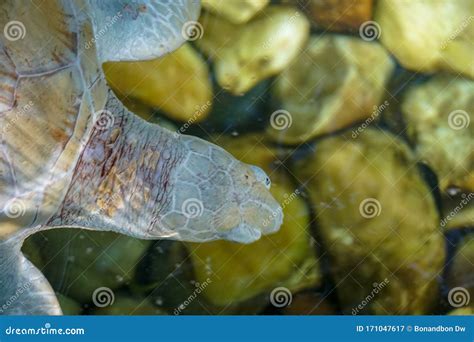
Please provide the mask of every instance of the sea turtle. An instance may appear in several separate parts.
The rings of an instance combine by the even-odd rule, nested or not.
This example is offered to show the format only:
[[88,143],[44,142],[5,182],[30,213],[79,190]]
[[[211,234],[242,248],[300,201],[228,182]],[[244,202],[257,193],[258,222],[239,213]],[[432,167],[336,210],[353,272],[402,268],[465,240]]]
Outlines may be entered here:
[[2,0],[0,7],[0,27],[4,29],[0,39],[0,314],[62,314],[54,292],[40,271],[21,254],[21,247],[25,238],[41,230],[65,227],[113,231],[143,239],[165,238],[190,241],[204,241],[226,239],[249,244],[264,234],[277,231],[282,222],[282,210],[268,190],[271,182],[261,169],[239,162],[221,148],[196,137],[177,134],[144,121],[127,110],[108,88],[101,69],[101,62],[150,59],[176,49],[184,40],[183,28],[198,17],[201,5],[193,0],[107,0]]

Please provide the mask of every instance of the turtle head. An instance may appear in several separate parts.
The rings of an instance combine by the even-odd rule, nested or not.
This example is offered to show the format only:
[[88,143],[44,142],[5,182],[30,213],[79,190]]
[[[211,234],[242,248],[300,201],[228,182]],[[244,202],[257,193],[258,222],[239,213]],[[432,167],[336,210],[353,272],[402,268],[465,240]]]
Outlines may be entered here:
[[[178,165],[174,176],[173,207],[171,211],[165,215],[165,222],[170,226],[174,225],[182,227],[178,233],[183,240],[201,241],[224,239],[244,243],[250,243],[259,239],[264,234],[276,232],[281,225],[283,216],[281,207],[269,192],[270,185],[270,179],[263,170],[257,167],[240,162],[223,149],[199,138],[188,136],[178,136],[184,147],[184,155],[183,162]],[[177,222],[167,222],[167,216],[181,219],[181,223],[176,225]]]
[[229,176],[232,180],[233,186],[228,190],[231,195],[228,205],[238,207],[240,222],[231,222],[227,225],[222,225],[220,228],[223,238],[234,241],[246,243],[259,239],[262,234],[274,233],[278,230],[282,223],[283,215],[282,209],[277,201],[273,197],[270,192],[271,182],[269,177],[261,168],[235,160],[229,171]]

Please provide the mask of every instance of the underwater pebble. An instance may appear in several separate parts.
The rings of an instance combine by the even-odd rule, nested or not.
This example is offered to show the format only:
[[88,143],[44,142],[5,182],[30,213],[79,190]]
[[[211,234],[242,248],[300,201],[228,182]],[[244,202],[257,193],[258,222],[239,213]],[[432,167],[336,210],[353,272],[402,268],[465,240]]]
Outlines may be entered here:
[[405,68],[423,72],[432,72],[446,70],[463,74],[470,77],[474,77],[474,2],[470,0],[444,1],[394,1],[382,0],[377,2],[374,21],[378,23],[380,30],[379,34],[381,42],[390,50]]
[[[271,138],[280,142],[292,144],[303,142],[320,135],[330,133],[348,126],[358,121],[365,119],[372,121],[377,119],[383,108],[381,103],[385,85],[393,70],[394,64],[387,52],[381,45],[375,42],[366,42],[357,38],[339,35],[312,36],[304,53],[300,54],[293,63],[278,76],[273,91],[279,109],[271,116],[267,131]],[[389,102],[382,104],[386,107]],[[277,121],[286,118],[286,121]]]
[[441,227],[443,228],[450,229],[474,227],[474,191],[469,193],[462,193],[455,196],[444,196],[442,199],[442,204]]
[[[270,6],[260,14],[245,25],[233,25],[229,23],[225,23],[219,18],[208,15],[201,19],[204,27],[204,36],[196,42],[200,49],[214,60],[217,81],[221,87],[234,94],[239,95],[244,93],[261,81],[282,71],[297,55],[307,39],[309,32],[309,23],[306,17],[295,8],[283,6]],[[233,31],[233,34],[226,34]]]
[[[131,284],[132,292],[140,296],[144,296],[149,298],[151,302],[156,304],[160,302],[160,306],[169,314],[209,314],[210,309],[209,305],[201,295],[196,296],[196,278],[193,271],[193,267],[187,250],[185,246],[182,242],[167,240],[154,241],[152,246],[137,266],[136,280]],[[189,298],[195,298],[190,301]]]
[[[432,312],[439,299],[437,277],[441,274],[445,257],[444,238],[439,227],[439,220],[434,201],[415,164],[416,160],[405,143],[389,133],[368,128],[355,139],[342,135],[323,139],[316,145],[315,152],[295,165],[294,172],[300,182],[306,183],[316,214],[318,227],[329,256],[331,273],[336,284],[338,297],[344,312],[355,314],[424,314]],[[322,206],[316,203],[327,204]]]
[[455,188],[467,191],[474,192],[474,81],[466,79],[441,75],[433,78],[426,82],[408,89],[402,103],[402,110],[410,140],[414,145],[418,159],[429,165],[438,176],[440,191],[447,192]]
[[202,4],[205,9],[225,18],[235,24],[241,24],[246,22],[251,19],[254,15],[268,5],[271,0],[202,0]]
[[206,120],[199,124],[197,128],[203,129],[204,131],[216,133],[219,132],[230,132],[229,134],[233,136],[239,135],[239,132],[248,132],[250,128],[254,131],[263,129],[267,121],[266,114],[266,103],[268,96],[270,84],[270,80],[264,80],[251,89],[242,96],[237,96],[230,93],[215,85],[214,98],[214,102],[211,112]]
[[[77,229],[62,229],[43,232],[42,235],[47,236],[48,240],[42,245],[41,252],[44,260],[49,261],[42,270],[55,290],[81,303],[88,303],[92,301],[92,295],[97,288],[107,287],[113,290],[121,286],[126,282],[131,280],[137,263],[149,245],[149,241],[140,240],[110,232],[90,232],[78,233]],[[80,239],[79,234],[86,237]]]
[[311,238],[309,230],[309,214],[307,206],[287,177],[279,170],[271,172],[274,161],[278,159],[276,151],[270,147],[263,145],[261,137],[256,135],[244,135],[237,138],[220,138],[217,143],[243,162],[258,165],[266,171],[272,180],[271,192],[282,205],[285,217],[283,224],[277,233],[263,236],[260,240],[249,245],[241,245],[225,241],[217,241],[198,244],[189,242],[188,246],[198,281],[202,283],[208,278],[212,280],[202,293],[209,302],[219,306],[236,305],[258,295],[267,295],[266,301],[271,290],[278,286],[283,286],[292,291],[318,286],[321,280],[321,276],[315,250],[311,244]]
[[229,48],[234,42],[239,35],[239,31],[243,26],[233,24],[225,19],[221,17],[208,12],[205,12],[201,14],[199,21],[202,25],[203,29],[203,34],[202,38],[195,41],[196,46],[207,56],[212,59],[217,59],[222,49]]
[[204,60],[189,44],[185,44],[174,52],[157,59],[135,62],[109,62],[104,64],[104,70],[108,83],[118,94],[120,98],[130,97],[137,99],[152,107],[161,111],[172,119],[179,121],[189,121],[198,122],[205,119],[212,105],[212,87],[209,77],[209,70]]
[[311,0],[303,2],[303,6],[307,8],[309,15],[316,26],[331,31],[335,31],[339,32],[344,31],[357,31],[363,23],[370,20],[372,16],[373,0]]

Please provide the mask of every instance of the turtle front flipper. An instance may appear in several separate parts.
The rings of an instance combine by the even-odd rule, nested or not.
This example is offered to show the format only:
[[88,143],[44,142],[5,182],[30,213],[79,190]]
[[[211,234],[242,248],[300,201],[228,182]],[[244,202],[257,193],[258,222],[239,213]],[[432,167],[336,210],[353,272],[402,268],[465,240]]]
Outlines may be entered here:
[[[8,300],[24,282],[33,283],[27,294],[10,306],[8,313],[60,313],[54,294],[44,278],[21,254],[20,247],[26,236],[47,228],[72,227],[99,230],[109,230],[145,239],[168,238],[191,241],[207,241],[221,238],[247,243],[254,241],[262,234],[276,231],[283,221],[281,208],[268,191],[268,178],[261,170],[239,162],[222,149],[200,139],[176,134],[146,122],[127,111],[106,86],[99,63],[111,60],[150,59],[171,51],[184,42],[188,33],[182,35],[186,23],[196,20],[199,10],[198,2],[191,0],[170,1],[146,0],[139,4],[135,1],[55,0],[39,2],[4,0],[0,3],[0,23],[10,35],[0,36],[0,134],[0,281],[7,291],[1,293],[0,299]],[[22,31],[19,37],[13,35],[19,27]]]
[[16,238],[6,241],[0,241],[0,303],[0,315],[58,315],[62,314],[58,301],[53,290],[44,276],[31,262],[26,259],[21,251],[21,247],[23,239]]
[[159,57],[176,49],[184,42],[188,34],[185,30],[193,30],[200,11],[200,0],[175,0],[171,1],[155,0],[145,0],[140,2],[125,0],[106,1],[100,0],[88,0],[89,10],[96,35],[96,41],[99,58],[102,62],[109,61],[129,61],[144,60]]
[[75,167],[70,185],[60,209],[47,223],[47,227],[77,227],[100,230],[110,230],[144,239],[166,238],[189,241],[207,241],[221,238],[247,243],[257,240],[262,234],[276,231],[281,224],[282,218],[281,208],[268,191],[269,181],[263,171],[238,161],[225,151],[217,146],[195,137],[180,135],[146,122],[128,111],[111,91],[105,109],[97,113],[89,138]]

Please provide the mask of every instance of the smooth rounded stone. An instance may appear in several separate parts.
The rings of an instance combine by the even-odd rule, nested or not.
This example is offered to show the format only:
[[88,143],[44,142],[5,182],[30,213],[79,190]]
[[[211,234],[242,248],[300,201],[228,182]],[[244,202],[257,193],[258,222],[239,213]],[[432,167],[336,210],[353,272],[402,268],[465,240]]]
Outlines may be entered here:
[[207,278],[197,280],[191,258],[193,250],[188,248],[181,242],[167,240],[155,241],[137,267],[136,279],[130,286],[132,293],[149,299],[151,303],[155,303],[160,309],[171,315],[193,315],[226,314],[255,314],[260,312],[266,307],[266,301],[259,298],[242,302],[239,306],[227,307],[218,306],[208,301],[204,293],[212,280]]
[[259,298],[243,302],[238,306],[224,307],[213,304],[206,297],[204,293],[213,280],[206,278],[199,280],[196,275],[191,258],[194,249],[188,248],[181,242],[163,240],[156,242],[143,259],[138,267],[136,283],[131,284],[132,292],[148,298],[162,309],[171,315],[192,315],[253,314],[261,312],[265,307],[266,301]]
[[145,297],[133,296],[129,294],[123,293],[118,293],[114,298],[113,303],[104,307],[98,308],[94,308],[91,313],[93,315],[158,315],[167,315],[164,311],[152,303]]
[[445,75],[435,76],[435,77],[424,83],[413,87],[407,91],[402,103],[402,110],[407,126],[408,134],[415,148],[418,159],[430,166],[438,176],[441,191],[449,193],[458,189],[474,192],[474,81],[457,77],[450,77]]
[[447,284],[450,290],[448,294],[448,303],[455,308],[461,306],[466,306],[474,309],[474,235],[472,234],[466,236],[459,244],[451,263],[447,277]]
[[108,62],[104,64],[104,70],[108,83],[120,98],[130,97],[137,99],[150,106],[161,111],[174,120],[198,122],[205,119],[212,105],[212,87],[208,67],[202,57],[189,44],[185,44],[174,52],[163,57],[147,61],[131,62]]
[[331,31],[341,32],[342,31],[358,31],[361,25],[365,22],[371,20],[373,4],[373,0],[360,0],[356,1],[350,0],[310,0],[303,2],[303,6],[307,8],[307,11],[314,24],[318,27]]
[[405,68],[423,72],[433,72],[445,70],[463,74],[470,77],[474,77],[474,63],[472,58],[474,51],[474,2],[470,0],[444,1],[393,1],[383,0],[377,2],[375,13],[375,22],[379,24],[378,32],[381,41],[395,56]]
[[306,186],[313,204],[321,237],[329,255],[331,273],[343,311],[348,314],[429,314],[439,301],[439,289],[437,279],[442,271],[445,257],[444,238],[439,227],[439,220],[434,201],[415,164],[415,159],[406,144],[387,132],[367,129],[354,140],[349,134],[322,139],[316,146],[313,154],[306,159],[297,162],[293,169],[297,179]]
[[56,291],[82,303],[88,303],[93,301],[93,292],[100,287],[106,287],[114,290],[129,283],[134,275],[136,265],[149,245],[149,241],[140,240],[110,232],[93,232],[75,229],[62,229],[58,230],[52,230],[42,233],[43,238],[41,251],[45,264],[42,270],[48,280]]
[[235,24],[241,24],[246,22],[250,20],[251,18],[265,7],[266,7],[271,0],[202,0],[202,4],[205,9],[225,18],[227,20]]
[[[389,106],[381,113],[380,118],[373,126],[383,127],[399,137],[406,136],[406,124],[401,111],[402,99],[407,90],[412,86],[426,81],[430,76],[410,71],[405,69],[400,65],[396,65],[395,69],[386,86],[386,92],[388,100],[390,100]],[[396,100],[390,99],[390,95],[393,96],[396,94]],[[361,124],[359,127],[363,128]]]
[[215,84],[214,96],[214,101],[211,112],[206,120],[198,125],[194,125],[193,129],[205,131],[201,133],[189,130],[189,134],[207,136],[204,132],[234,132],[234,133],[254,131],[261,131],[265,126],[267,122],[266,105],[269,98],[270,80],[264,80],[255,86],[243,95],[237,96],[226,91]]
[[[167,240],[162,240],[155,242],[138,265],[135,280],[130,286],[133,292],[148,298],[164,311],[171,315],[198,315],[221,314],[235,314],[239,312],[233,308],[226,308],[218,307],[207,301],[203,293],[208,285],[207,279],[201,282],[197,281],[190,255],[193,251],[188,249],[182,242]],[[264,305],[253,301],[247,308],[246,314],[254,314],[263,309]]]
[[201,51],[212,60],[218,59],[222,49],[226,49],[235,43],[236,38],[240,35],[240,30],[246,25],[236,25],[221,17],[208,12],[205,12],[200,15],[199,21],[202,26],[202,30],[203,34],[202,37],[194,42],[199,49]]
[[314,288],[320,284],[321,276],[313,239],[310,234],[309,228],[310,220],[308,208],[299,191],[292,185],[287,176],[283,174],[281,169],[275,170],[279,160],[277,151],[262,142],[262,137],[255,135],[250,135],[237,138],[220,138],[216,142],[242,161],[256,165],[264,169],[272,180],[271,192],[282,205],[284,213],[284,220],[279,232],[273,234],[262,236],[260,240],[250,245],[242,245],[224,241],[218,241],[198,244],[194,243],[187,244],[194,267],[198,282],[202,283],[208,279],[208,285],[203,293],[206,299],[211,303],[218,306],[237,306],[252,298],[261,297],[268,303],[272,290],[278,287],[285,287],[290,291],[295,292],[305,288]]
[[245,25],[234,25],[230,23],[224,23],[222,19],[208,14],[201,19],[204,33],[203,38],[195,42],[203,52],[214,60],[216,76],[219,85],[230,92],[239,95],[244,93],[263,80],[279,73],[295,58],[303,47],[309,35],[309,23],[305,15],[293,7],[281,6],[270,6],[260,14]]
[[59,293],[56,293],[61,309],[64,315],[80,315],[82,312],[82,308],[80,304],[76,301],[70,298]]
[[212,313],[214,308],[206,300],[201,293],[203,289],[207,286],[207,283],[199,283],[196,278],[188,250],[182,242],[166,240],[155,241],[137,267],[136,278],[135,282],[131,284],[132,292],[138,295],[148,297],[152,303],[154,303],[169,314],[178,315],[204,315]]
[[271,138],[280,142],[292,144],[300,143],[321,135],[333,132],[351,125],[364,119],[372,121],[377,119],[380,113],[389,103],[381,103],[385,85],[394,69],[394,63],[384,48],[376,42],[367,42],[357,38],[339,35],[312,36],[304,53],[300,54],[294,62],[278,76],[273,91],[276,101],[279,106],[272,114],[267,132]]

